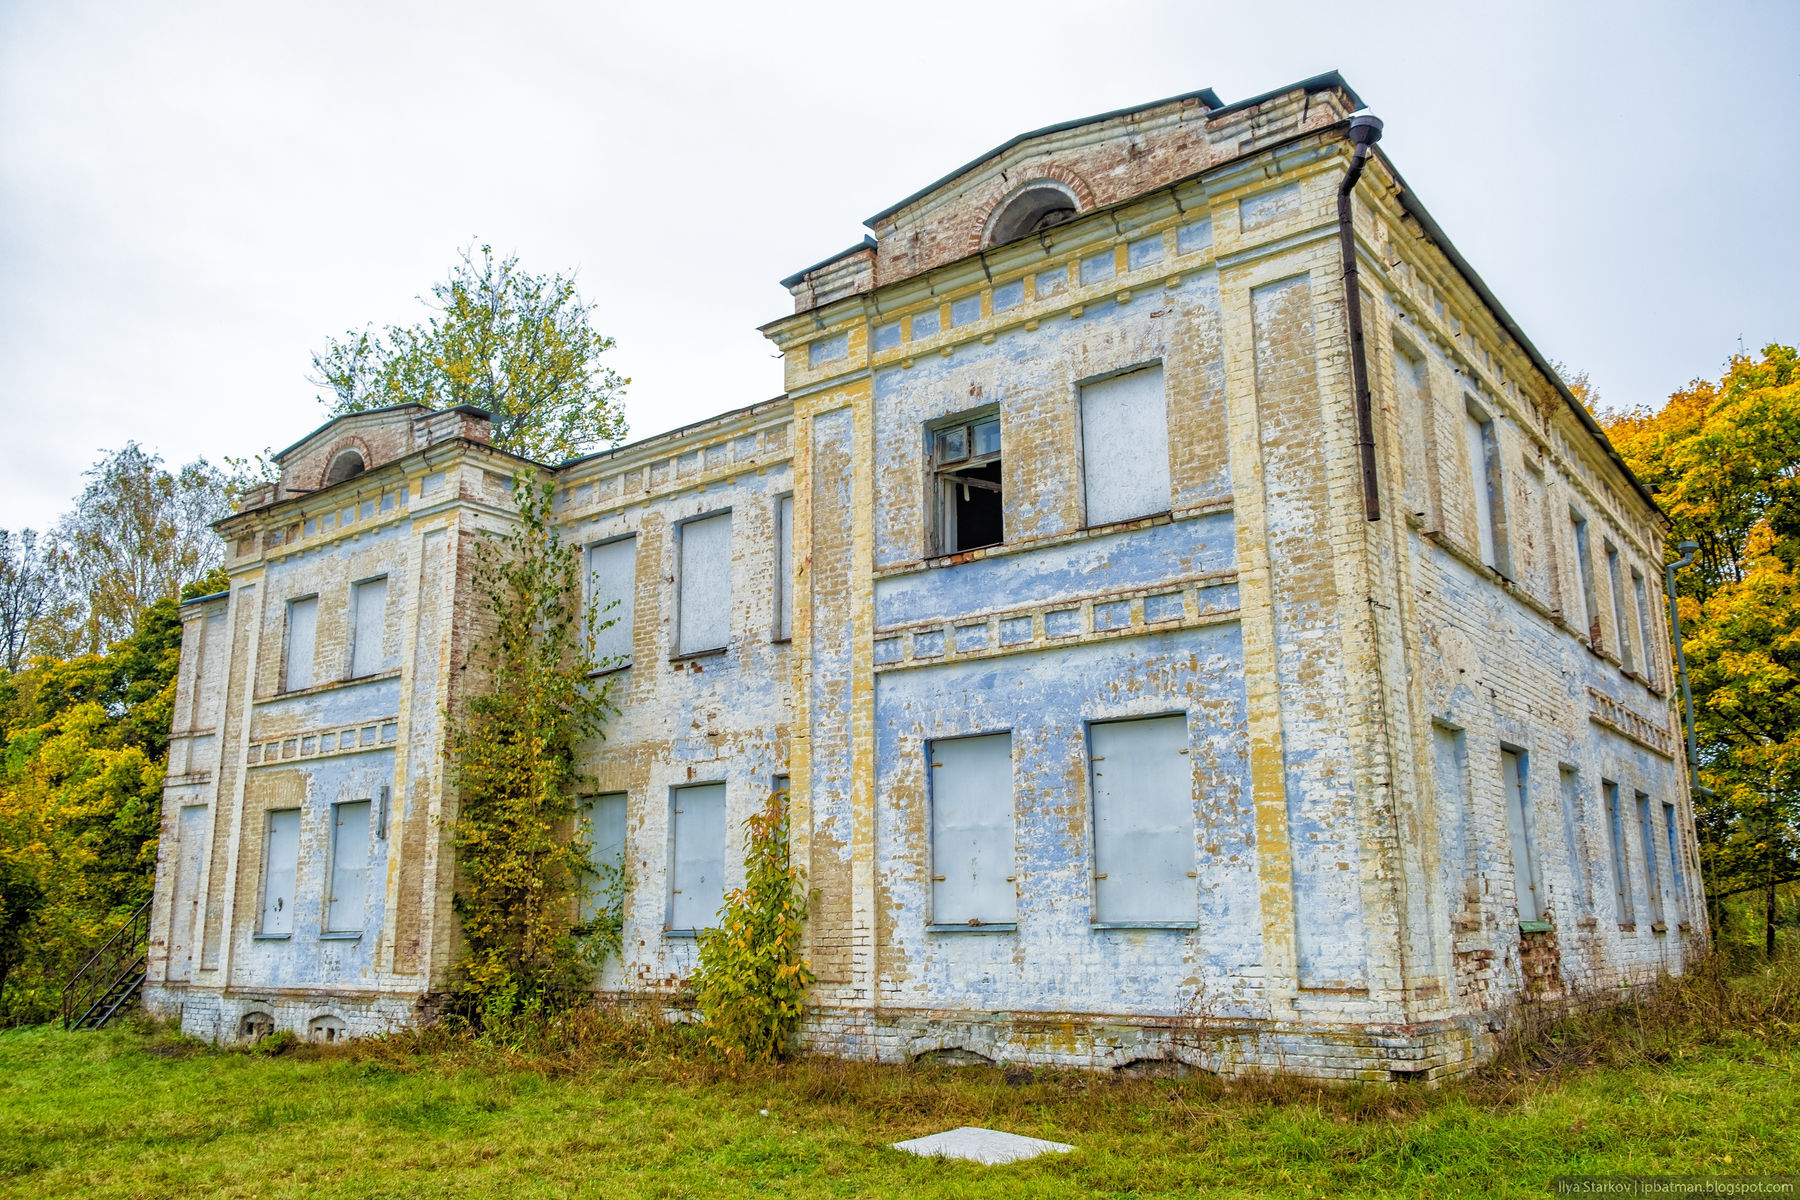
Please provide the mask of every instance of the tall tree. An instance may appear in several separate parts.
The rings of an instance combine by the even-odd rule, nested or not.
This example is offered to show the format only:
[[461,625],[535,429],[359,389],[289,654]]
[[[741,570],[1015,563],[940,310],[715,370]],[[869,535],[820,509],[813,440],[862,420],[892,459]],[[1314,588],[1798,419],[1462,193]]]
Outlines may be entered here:
[[47,560],[59,583],[50,619],[64,631],[60,644],[47,638],[43,650],[64,657],[99,653],[111,643],[131,634],[139,614],[160,599],[176,597],[183,583],[199,577],[222,560],[222,543],[210,525],[231,511],[232,479],[201,459],[172,472],[164,468],[161,457],[130,442],[85,472],[89,481],[72,510],[56,523]]
[[463,248],[447,279],[431,286],[431,300],[419,299],[437,313],[420,324],[351,331],[313,355],[314,384],[331,389],[331,397],[320,397],[333,416],[412,402],[436,408],[470,404],[494,414],[494,444],[537,461],[556,463],[620,441],[627,432],[620,401],[628,380],[600,361],[615,343],[591,327],[592,305],[581,298],[572,276],[531,274],[520,269],[516,257],[497,257],[489,245]]
[[1718,383],[1697,380],[1671,396],[1662,409],[1602,413],[1608,436],[1639,477],[1655,487],[1672,523],[1672,539],[1698,543],[1696,562],[1677,579],[1694,698],[1702,784],[1712,791],[1697,806],[1709,895],[1716,901],[1753,890],[1764,896],[1766,946],[1773,950],[1776,888],[1800,878],[1800,361],[1793,347],[1770,345],[1758,357],[1734,355]]
[[16,534],[0,528],[0,654],[8,673],[17,671],[25,657],[39,623],[48,611],[53,600],[55,581],[40,549],[36,531],[26,528]]

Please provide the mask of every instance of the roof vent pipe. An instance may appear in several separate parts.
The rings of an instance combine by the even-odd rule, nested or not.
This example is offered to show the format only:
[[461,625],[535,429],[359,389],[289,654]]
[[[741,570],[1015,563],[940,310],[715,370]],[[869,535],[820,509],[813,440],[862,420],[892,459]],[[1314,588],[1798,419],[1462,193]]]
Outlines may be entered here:
[[1380,504],[1377,489],[1371,403],[1363,328],[1357,261],[1354,243],[1351,196],[1373,146],[1381,137],[1383,123],[1379,118],[1365,110],[1352,114],[1347,134],[1354,147],[1352,161],[1338,192],[1338,222],[1350,340],[1357,431],[1366,519],[1372,521],[1380,520]]

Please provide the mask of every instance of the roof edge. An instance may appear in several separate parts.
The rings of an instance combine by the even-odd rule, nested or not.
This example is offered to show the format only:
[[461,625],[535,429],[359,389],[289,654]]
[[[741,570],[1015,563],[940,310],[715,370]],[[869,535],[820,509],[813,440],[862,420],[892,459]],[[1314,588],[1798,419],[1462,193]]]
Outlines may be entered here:
[[[865,226],[870,226],[905,208],[966,173],[1028,140],[1189,100],[1199,100],[1211,114],[1222,107],[1222,101],[1210,87],[1198,90],[1088,116],[1059,122],[1018,135],[966,163],[864,221]],[[1291,85],[1283,90],[1293,90]]]
[[1609,458],[1650,508],[1667,522],[1670,518],[1646,486],[1634,473],[1610,441],[1602,427],[1574,394],[1433,218],[1386,154],[1377,146],[1374,150],[1397,185],[1396,197],[1404,210],[1418,221],[1423,229],[1505,330],[1524,351],[1532,363],[1551,384]]
[[278,462],[336,423],[350,418],[393,413],[408,409],[418,409],[429,412],[455,412],[492,419],[493,413],[477,406],[464,404],[438,408],[415,401],[343,413],[332,416],[287,447],[272,454],[272,459]]
[[790,288],[803,281],[806,277],[814,272],[841,260],[861,250],[875,250],[878,244],[873,236],[865,234],[860,242],[799,271],[781,280],[780,285],[785,288]]

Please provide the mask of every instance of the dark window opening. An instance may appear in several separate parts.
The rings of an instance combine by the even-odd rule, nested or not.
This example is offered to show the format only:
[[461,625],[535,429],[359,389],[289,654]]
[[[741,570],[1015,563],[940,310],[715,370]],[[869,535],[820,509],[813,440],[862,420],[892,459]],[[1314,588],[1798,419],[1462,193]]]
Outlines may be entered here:
[[360,453],[352,450],[342,451],[332,459],[323,484],[327,487],[343,482],[360,474],[365,470],[365,462]]
[[999,422],[996,416],[937,429],[933,435],[933,455],[937,486],[938,526],[937,549],[940,554],[960,553],[1004,542],[1002,471]]
[[1078,214],[1073,196],[1062,185],[1046,182],[1027,187],[1006,204],[991,225],[988,245],[997,246],[1037,232],[1049,229],[1073,219]]

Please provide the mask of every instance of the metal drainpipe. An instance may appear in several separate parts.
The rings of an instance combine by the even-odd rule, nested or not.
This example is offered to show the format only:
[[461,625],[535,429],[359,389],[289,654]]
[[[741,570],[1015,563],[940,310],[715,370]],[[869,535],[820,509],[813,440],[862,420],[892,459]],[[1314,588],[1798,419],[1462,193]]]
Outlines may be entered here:
[[1666,596],[1669,607],[1678,674],[1682,697],[1686,734],[1687,761],[1690,773],[1690,789],[1705,794],[1711,793],[1698,784],[1697,747],[1693,706],[1686,668],[1682,634],[1676,593],[1675,572],[1691,564],[1698,547],[1696,542],[1684,541],[1677,548],[1683,552],[1681,560],[1665,564]]
[[1380,504],[1377,490],[1375,449],[1372,426],[1372,411],[1365,349],[1357,262],[1352,225],[1352,193],[1374,144],[1380,139],[1384,123],[1373,114],[1362,112],[1352,116],[1348,133],[1355,147],[1352,163],[1338,191],[1338,223],[1348,318],[1357,428],[1357,444],[1360,454],[1363,493],[1366,519],[1372,522],[1380,519]]

